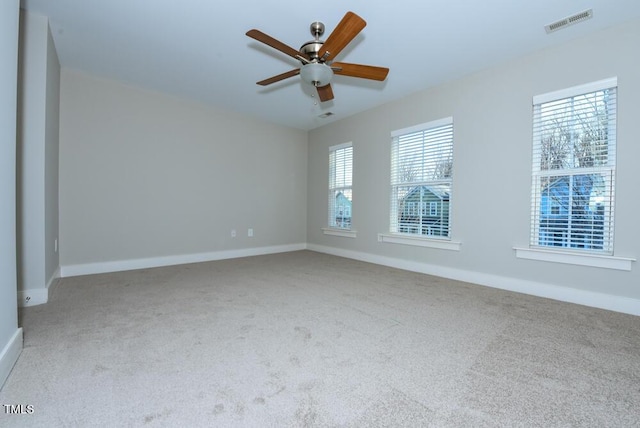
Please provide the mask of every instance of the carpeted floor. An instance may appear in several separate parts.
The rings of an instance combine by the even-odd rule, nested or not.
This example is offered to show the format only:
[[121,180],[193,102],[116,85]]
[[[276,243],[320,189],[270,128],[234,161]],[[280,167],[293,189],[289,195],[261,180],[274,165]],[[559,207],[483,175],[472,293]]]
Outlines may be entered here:
[[21,310],[25,339],[23,353],[0,394],[0,404],[33,405],[33,414],[20,415],[0,413],[0,426],[82,427],[87,426],[344,427],[472,427],[563,426],[620,427],[640,426],[640,317],[626,315],[487,288],[306,251],[291,253],[64,279],[53,289],[48,304]]

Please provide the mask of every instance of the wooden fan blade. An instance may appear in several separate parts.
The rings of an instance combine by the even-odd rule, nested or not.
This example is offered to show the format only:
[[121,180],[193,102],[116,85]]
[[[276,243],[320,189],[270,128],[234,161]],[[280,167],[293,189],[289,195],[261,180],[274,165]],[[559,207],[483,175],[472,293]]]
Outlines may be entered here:
[[258,85],[265,86],[285,79],[300,74],[300,69],[296,69],[289,71],[272,77],[261,81],[257,82]]
[[330,65],[336,75],[341,75],[374,80],[381,81],[385,80],[388,74],[389,70],[388,68],[365,65],[349,63],[335,62]]
[[298,59],[298,56],[303,56],[299,51],[285,44],[262,32],[256,29],[252,29],[246,33],[246,35],[269,46],[278,50],[294,58],[294,59]]
[[330,83],[326,85],[321,87],[317,87],[317,90],[320,101],[323,102],[331,100],[335,97],[334,96]]
[[366,22],[360,17],[354,13],[349,11],[345,15],[330,35],[322,46],[319,52],[319,58],[325,60],[336,57],[346,46],[350,42],[355,38],[362,29],[366,26]]

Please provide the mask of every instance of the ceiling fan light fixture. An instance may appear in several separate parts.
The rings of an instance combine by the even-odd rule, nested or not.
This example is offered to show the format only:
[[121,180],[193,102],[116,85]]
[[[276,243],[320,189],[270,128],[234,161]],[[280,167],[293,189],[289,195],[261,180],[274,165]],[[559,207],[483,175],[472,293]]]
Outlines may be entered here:
[[325,64],[315,62],[317,63],[312,63],[303,65],[300,70],[300,75],[303,81],[317,87],[321,87],[329,84],[333,76],[333,72],[331,68]]

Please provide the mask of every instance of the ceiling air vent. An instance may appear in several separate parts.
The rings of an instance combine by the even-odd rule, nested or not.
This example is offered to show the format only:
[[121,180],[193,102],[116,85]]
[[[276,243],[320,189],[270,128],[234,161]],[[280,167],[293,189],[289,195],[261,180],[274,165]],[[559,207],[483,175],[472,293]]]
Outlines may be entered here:
[[545,26],[545,30],[547,34],[554,32],[567,27],[574,24],[579,23],[592,18],[593,14],[592,9],[589,9],[558,21]]

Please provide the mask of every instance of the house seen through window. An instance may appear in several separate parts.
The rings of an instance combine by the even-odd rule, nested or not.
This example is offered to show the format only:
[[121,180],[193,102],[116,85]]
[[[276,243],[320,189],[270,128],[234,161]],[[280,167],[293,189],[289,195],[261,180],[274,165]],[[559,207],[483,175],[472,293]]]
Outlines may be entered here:
[[617,79],[608,80],[534,97],[533,162],[531,233],[531,245],[559,249],[582,250],[613,254],[614,198],[616,150],[616,101]]
[[329,147],[329,178],[328,225],[332,227],[346,229],[351,229],[352,207],[352,176],[353,148],[351,143]]
[[395,233],[444,238],[450,237],[450,226],[449,222],[453,161],[453,122],[452,117],[392,132],[391,175],[391,207],[390,232]]

